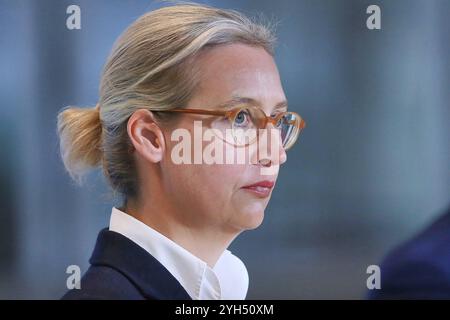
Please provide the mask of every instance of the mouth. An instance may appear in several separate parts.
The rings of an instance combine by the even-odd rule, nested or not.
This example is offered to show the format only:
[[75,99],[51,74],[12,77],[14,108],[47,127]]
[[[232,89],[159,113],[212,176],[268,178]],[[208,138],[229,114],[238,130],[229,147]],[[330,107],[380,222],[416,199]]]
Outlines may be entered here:
[[251,185],[248,185],[241,188],[259,197],[264,198],[269,196],[272,190],[274,185],[273,181],[264,180]]

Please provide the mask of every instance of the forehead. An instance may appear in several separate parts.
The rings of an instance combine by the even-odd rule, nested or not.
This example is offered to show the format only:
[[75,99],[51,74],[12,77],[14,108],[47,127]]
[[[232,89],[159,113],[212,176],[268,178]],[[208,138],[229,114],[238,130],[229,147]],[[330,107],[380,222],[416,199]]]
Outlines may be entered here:
[[218,46],[208,49],[200,54],[196,62],[198,67],[200,77],[197,92],[205,103],[208,100],[213,99],[219,104],[224,101],[236,96],[247,97],[260,101],[264,104],[275,104],[285,99],[278,71],[273,57],[262,48],[249,46],[244,44],[231,44]]

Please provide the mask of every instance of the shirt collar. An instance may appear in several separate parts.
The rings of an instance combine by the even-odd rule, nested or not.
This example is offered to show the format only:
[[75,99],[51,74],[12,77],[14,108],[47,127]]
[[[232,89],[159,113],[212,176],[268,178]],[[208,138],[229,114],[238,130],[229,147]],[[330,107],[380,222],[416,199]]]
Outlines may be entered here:
[[192,299],[245,299],[248,288],[248,273],[246,268],[242,261],[228,250],[224,251],[213,268],[210,268],[207,263],[200,259],[184,248],[154,229],[113,206],[111,216],[109,230],[117,232],[128,238],[144,249],[160,262],[178,281],[188,293]]

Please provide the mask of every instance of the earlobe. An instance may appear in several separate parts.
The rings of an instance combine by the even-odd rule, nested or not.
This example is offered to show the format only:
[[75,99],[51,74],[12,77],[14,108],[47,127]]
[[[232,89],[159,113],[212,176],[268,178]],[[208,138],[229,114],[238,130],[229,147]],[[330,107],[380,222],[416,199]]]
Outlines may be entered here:
[[144,109],[139,109],[132,114],[129,119],[127,125],[127,131],[131,142],[135,150],[135,153],[153,163],[161,162],[165,149],[165,142],[163,132],[156,122],[154,116],[151,111]]

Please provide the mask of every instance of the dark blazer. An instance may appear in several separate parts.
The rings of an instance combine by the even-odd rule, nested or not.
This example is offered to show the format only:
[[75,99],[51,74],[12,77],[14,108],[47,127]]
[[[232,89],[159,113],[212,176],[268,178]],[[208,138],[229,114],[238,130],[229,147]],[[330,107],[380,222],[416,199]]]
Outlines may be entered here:
[[127,299],[140,300],[145,299],[158,300],[163,299],[192,300],[181,285],[162,264],[146,251],[125,236],[104,228],[99,234],[92,256],[89,261],[91,265],[81,279],[81,289],[71,289],[61,299]]
[[380,266],[381,276],[381,289],[370,290],[368,296],[371,299],[450,299],[450,207],[445,214],[417,236],[391,252]]

